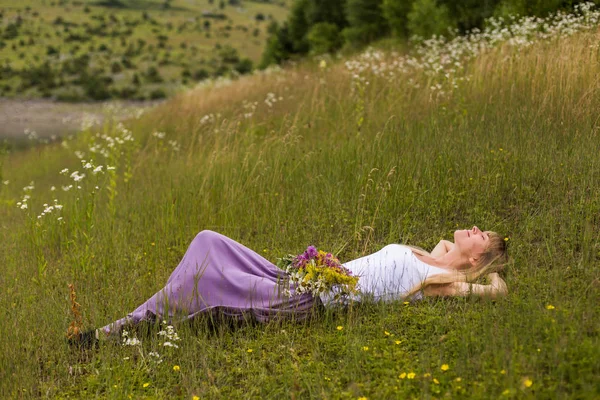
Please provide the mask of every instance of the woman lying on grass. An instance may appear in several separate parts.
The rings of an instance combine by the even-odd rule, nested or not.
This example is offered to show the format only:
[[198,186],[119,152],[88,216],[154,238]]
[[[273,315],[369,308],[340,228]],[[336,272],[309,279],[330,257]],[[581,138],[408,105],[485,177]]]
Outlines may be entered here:
[[[334,298],[330,292],[316,297],[309,293],[284,295],[281,287],[287,273],[258,254],[230,238],[212,231],[204,230],[195,237],[180,263],[170,276],[164,288],[158,292],[127,316],[101,328],[82,333],[73,343],[88,346],[96,342],[100,337],[119,333],[124,325],[159,319],[184,320],[211,313],[217,313],[233,320],[243,320],[249,316],[263,323],[277,317],[293,316],[296,321],[307,317],[313,308],[332,303]],[[457,230],[454,234],[454,243],[442,239],[430,254],[423,250],[399,244],[391,244],[374,253],[343,264],[354,276],[358,276],[358,295],[352,299],[371,298],[377,301],[389,301],[401,299],[417,299],[423,296],[464,296],[469,295],[494,297],[506,294],[508,288],[496,271],[502,268],[506,252],[506,244],[502,237],[493,232],[482,232],[475,226],[469,230]],[[492,280],[489,285],[470,283],[486,275]]]

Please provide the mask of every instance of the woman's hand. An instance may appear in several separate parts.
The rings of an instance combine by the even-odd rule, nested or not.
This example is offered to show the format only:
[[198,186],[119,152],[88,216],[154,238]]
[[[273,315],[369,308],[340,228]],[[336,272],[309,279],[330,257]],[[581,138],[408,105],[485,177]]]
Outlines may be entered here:
[[430,255],[435,258],[440,257],[451,251],[455,244],[447,240],[441,240],[435,247],[431,252]]

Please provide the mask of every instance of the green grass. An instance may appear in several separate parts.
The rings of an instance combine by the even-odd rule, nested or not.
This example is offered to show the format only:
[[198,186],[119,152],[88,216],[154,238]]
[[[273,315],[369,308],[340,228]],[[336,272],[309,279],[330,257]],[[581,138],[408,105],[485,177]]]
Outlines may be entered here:
[[[14,73],[3,73],[0,82],[0,95],[7,97],[50,97],[79,100],[85,99],[85,85],[77,81],[81,68],[77,68],[77,73],[61,72],[70,60],[87,54],[91,57],[88,64],[93,76],[103,75],[111,78],[112,98],[148,98],[151,91],[159,88],[170,94],[193,86],[199,80],[193,75],[202,68],[210,75],[228,75],[236,64],[223,61],[219,55],[218,46],[231,46],[237,50],[240,58],[248,58],[256,65],[260,59],[267,35],[267,26],[271,20],[283,21],[288,13],[289,1],[263,2],[242,1],[240,6],[227,5],[221,10],[217,0],[211,5],[208,0],[173,0],[168,9],[163,9],[164,1],[154,0],[122,0],[123,7],[105,7],[103,2],[87,0],[81,1],[39,1],[27,0],[16,3],[9,0],[0,0],[0,12],[3,29],[0,33],[0,64],[9,66]],[[49,78],[41,81],[22,77],[21,72],[39,67],[48,61],[54,74],[53,84],[48,84]],[[157,67],[164,82],[154,83],[143,75],[152,66]],[[142,86],[133,94],[123,94],[122,89],[136,89],[132,79],[137,72]],[[216,19],[203,16],[204,11],[226,15],[227,19]],[[9,33],[9,25],[17,23],[19,17],[22,22],[15,35]],[[264,22],[254,19],[260,13],[265,16]],[[121,70],[112,70],[113,63],[121,64]],[[130,67],[123,63],[123,56],[134,65]],[[212,25],[208,29],[203,25],[207,22]],[[144,46],[139,48],[139,41],[144,41]],[[187,70],[192,76],[183,76]],[[90,34],[86,27],[94,29]],[[50,48],[55,50],[54,54],[49,53]],[[160,36],[167,37],[163,43]]]
[[[70,179],[57,173],[65,167],[82,170],[74,150],[86,151],[93,141],[103,142],[89,131],[68,142],[69,150],[54,144],[5,155],[1,177],[11,183],[0,186],[0,231],[2,236],[0,309],[5,311],[0,333],[0,391],[2,397],[103,398],[362,398],[597,398],[600,394],[599,286],[600,256],[600,182],[598,107],[598,33],[591,32],[515,50],[504,45],[467,63],[472,78],[441,99],[431,100],[427,76],[412,74],[421,90],[402,80],[393,85],[368,73],[366,89],[352,92],[352,82],[341,63],[322,69],[307,64],[277,75],[245,77],[227,87],[204,89],[180,95],[140,119],[127,123],[136,141],[111,154],[110,162],[94,155],[96,164],[118,166],[114,175],[98,175],[98,183],[86,177],[79,192],[59,190]],[[211,229],[227,235],[274,261],[279,255],[299,252],[309,244],[336,251],[343,262],[396,242],[431,248],[442,238],[451,239],[453,230],[474,225],[507,235],[511,260],[504,273],[510,293],[496,302],[472,299],[427,299],[418,303],[364,304],[345,311],[329,311],[304,324],[280,323],[210,331],[206,325],[176,325],[181,338],[180,349],[164,353],[156,334],[141,335],[144,359],[137,350],[105,342],[98,352],[80,355],[67,347],[64,334],[71,319],[67,284],[74,282],[86,327],[99,327],[125,315],[161,288],[198,230]],[[56,198],[64,205],[62,225],[53,213],[37,221],[42,205]],[[30,181],[35,184],[26,212],[16,207]],[[165,361],[157,366],[146,360],[149,351],[160,349]],[[269,91],[283,98],[269,108],[264,102]],[[258,102],[252,117],[244,118],[251,102]],[[107,124],[105,133],[120,136],[118,128]],[[173,152],[167,140],[177,140],[182,150]],[[167,133],[163,140],[151,135],[156,130]]]

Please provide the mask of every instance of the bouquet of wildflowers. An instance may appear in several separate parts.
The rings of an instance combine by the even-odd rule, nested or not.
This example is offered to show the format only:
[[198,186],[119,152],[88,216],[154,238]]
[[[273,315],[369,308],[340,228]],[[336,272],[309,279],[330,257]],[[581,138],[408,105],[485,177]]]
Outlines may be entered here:
[[336,298],[356,292],[356,286],[358,282],[358,277],[352,276],[352,272],[343,266],[337,258],[330,253],[317,249],[312,245],[307,248],[305,252],[296,256],[292,255],[288,255],[278,259],[277,266],[287,272],[289,276],[289,288],[286,288],[284,293],[289,297],[294,292],[298,294],[305,293],[310,293],[314,296],[336,289]]

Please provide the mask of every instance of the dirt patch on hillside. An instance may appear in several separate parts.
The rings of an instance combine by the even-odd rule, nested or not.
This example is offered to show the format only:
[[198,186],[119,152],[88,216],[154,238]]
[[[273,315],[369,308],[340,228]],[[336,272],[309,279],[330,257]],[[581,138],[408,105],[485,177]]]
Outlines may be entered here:
[[49,100],[16,100],[0,98],[0,138],[22,138],[34,132],[37,137],[42,138],[58,137],[73,133],[81,130],[82,124],[91,123],[101,123],[109,113],[120,119],[127,119],[161,102],[157,101],[137,102],[122,102],[76,103],[60,103]]

